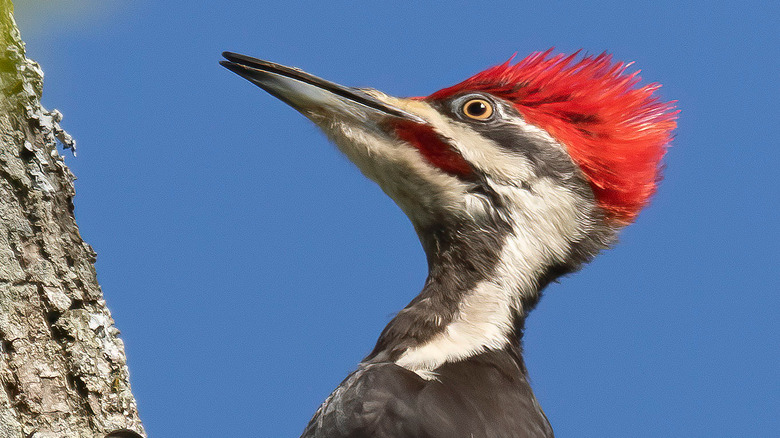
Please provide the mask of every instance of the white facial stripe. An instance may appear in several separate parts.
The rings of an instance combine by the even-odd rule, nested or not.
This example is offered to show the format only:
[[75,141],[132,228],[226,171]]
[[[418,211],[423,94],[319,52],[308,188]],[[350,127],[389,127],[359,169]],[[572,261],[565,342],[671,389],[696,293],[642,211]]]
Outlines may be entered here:
[[553,138],[547,131],[535,125],[528,123],[521,119],[514,118],[511,119],[511,123],[517,126],[519,130],[521,130],[527,134],[533,135],[543,142],[559,149],[568,155],[568,151],[566,147]]
[[480,282],[473,290],[466,294],[459,306],[459,312],[443,331],[424,344],[409,349],[400,356],[396,363],[419,374],[422,378],[429,378],[434,370],[445,363],[461,360],[487,350],[504,348],[509,343],[515,314],[523,312],[521,301],[537,291],[538,287],[536,275],[556,260],[560,260],[568,256],[571,241],[584,235],[588,227],[587,220],[580,212],[588,209],[588,202],[569,190],[546,178],[534,181],[534,193],[511,186],[498,186],[492,188],[511,205],[507,220],[516,225],[502,249],[496,270],[491,279]]

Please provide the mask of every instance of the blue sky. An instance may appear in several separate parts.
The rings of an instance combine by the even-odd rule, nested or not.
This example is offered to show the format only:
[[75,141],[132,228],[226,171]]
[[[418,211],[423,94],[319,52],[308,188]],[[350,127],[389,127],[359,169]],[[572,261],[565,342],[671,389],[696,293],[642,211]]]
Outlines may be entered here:
[[528,322],[524,348],[535,392],[559,437],[707,437],[770,436],[780,429],[780,363],[778,277],[779,62],[778,6],[771,2],[555,2],[300,2],[69,1],[17,3],[17,19],[29,53],[45,70],[44,105],[64,113],[63,127],[78,140],[78,157],[65,157],[76,176],[76,213],[83,237],[98,251],[98,277],[127,347],[133,389],[150,436],[296,436],[325,397],[372,347],[384,324],[418,292],[427,273],[424,256],[410,224],[396,206],[332,147],[313,125],[290,108],[216,64],[225,49],[299,67],[346,85],[369,86],[400,96],[425,95],[508,58],[555,46],[560,51],[612,52],[617,59],[635,61],[646,81],[660,81],[662,98],[679,101],[679,128],[666,160],[666,176],[652,205],[623,233],[620,244],[577,273],[550,287]]

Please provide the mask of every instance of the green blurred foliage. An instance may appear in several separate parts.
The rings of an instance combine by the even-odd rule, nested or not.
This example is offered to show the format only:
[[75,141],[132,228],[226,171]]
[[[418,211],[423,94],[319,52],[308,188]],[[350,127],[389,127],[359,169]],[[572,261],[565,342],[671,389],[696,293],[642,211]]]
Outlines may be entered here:
[[122,2],[115,0],[15,0],[14,5],[14,15],[18,25],[25,35],[65,31],[70,32],[77,31],[85,27],[103,22],[114,11],[121,7]]

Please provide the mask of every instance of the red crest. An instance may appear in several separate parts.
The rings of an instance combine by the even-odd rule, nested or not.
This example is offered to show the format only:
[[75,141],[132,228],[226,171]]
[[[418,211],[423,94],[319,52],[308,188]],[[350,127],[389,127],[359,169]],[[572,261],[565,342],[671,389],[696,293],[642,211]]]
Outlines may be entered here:
[[611,55],[587,56],[575,62],[578,54],[550,56],[551,50],[532,54],[514,65],[510,64],[512,60],[485,70],[458,84],[432,94],[425,99],[442,99],[462,92],[477,91],[486,92],[513,103],[527,122],[545,130],[565,147],[587,177],[599,204],[606,212],[608,219],[624,224],[632,222],[654,193],[661,178],[661,160],[670,142],[678,111],[674,110],[674,102],[661,102],[653,93],[661,86],[655,83],[639,87],[639,72],[625,73],[630,63],[613,62]]

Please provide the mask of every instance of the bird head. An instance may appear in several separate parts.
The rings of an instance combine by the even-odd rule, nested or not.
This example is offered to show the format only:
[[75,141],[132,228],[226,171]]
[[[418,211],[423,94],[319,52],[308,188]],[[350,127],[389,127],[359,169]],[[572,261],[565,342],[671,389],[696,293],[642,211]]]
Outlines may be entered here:
[[549,51],[531,55],[517,63],[507,61],[426,97],[405,98],[391,97],[375,89],[344,87],[292,68],[228,52],[221,64],[280,99],[311,119],[366,176],[376,182],[409,216],[423,244],[433,271],[438,263],[460,259],[466,270],[487,271],[501,269],[503,259],[505,268],[545,273],[518,280],[520,288],[538,290],[547,280],[574,270],[612,242],[618,229],[633,221],[652,195],[660,178],[660,164],[675,125],[673,104],[661,102],[654,94],[659,85],[638,86],[639,76],[625,72],[629,64],[613,62],[610,56],[551,55]]

